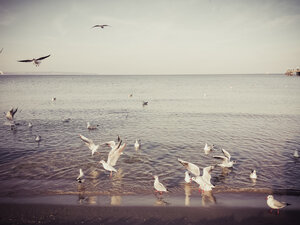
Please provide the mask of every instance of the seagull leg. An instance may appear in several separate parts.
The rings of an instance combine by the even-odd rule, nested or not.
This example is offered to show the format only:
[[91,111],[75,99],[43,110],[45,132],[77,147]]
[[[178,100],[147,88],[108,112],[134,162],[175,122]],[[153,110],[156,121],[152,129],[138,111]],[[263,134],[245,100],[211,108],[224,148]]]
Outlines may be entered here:
[[201,192],[201,188],[200,187],[198,191],[199,191],[200,194]]

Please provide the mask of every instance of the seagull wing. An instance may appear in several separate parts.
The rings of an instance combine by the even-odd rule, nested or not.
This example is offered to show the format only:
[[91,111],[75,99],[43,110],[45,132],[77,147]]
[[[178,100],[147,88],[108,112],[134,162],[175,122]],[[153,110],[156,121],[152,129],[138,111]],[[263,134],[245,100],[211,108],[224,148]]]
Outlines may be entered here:
[[50,53],[49,55],[38,58],[37,60],[42,60],[46,58],[50,57]]
[[34,60],[32,59],[30,60],[20,60],[17,62],[32,62]]
[[222,149],[223,154],[227,157],[230,162],[230,160],[231,156],[228,151],[227,151],[224,149]]
[[213,158],[220,159],[224,160],[223,161],[223,162],[227,162],[228,160],[228,158],[224,156],[213,156]]
[[82,135],[79,135],[82,141],[83,141],[87,144],[89,145],[93,144],[93,141],[92,140],[87,138]]
[[283,202],[279,202],[279,201],[274,199],[273,201],[273,205],[276,207],[281,208],[285,207],[287,204]]
[[115,166],[117,161],[124,150],[126,146],[126,143],[125,143],[118,148],[118,149],[113,152],[113,154],[109,155],[108,158],[107,163],[112,166]]
[[178,161],[189,171],[196,176],[200,176],[200,170],[198,166],[194,164],[183,160],[179,158],[178,157]]
[[11,114],[12,112],[12,116],[14,116],[18,109],[17,107],[14,111],[12,108]]
[[100,27],[102,26],[99,25],[95,25],[91,28]]

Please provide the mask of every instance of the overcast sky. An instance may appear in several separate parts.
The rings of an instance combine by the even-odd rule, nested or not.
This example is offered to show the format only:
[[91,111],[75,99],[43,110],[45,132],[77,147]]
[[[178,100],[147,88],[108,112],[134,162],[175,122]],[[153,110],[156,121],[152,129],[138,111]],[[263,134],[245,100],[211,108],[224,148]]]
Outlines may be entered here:
[[[47,1],[39,0],[0,0],[0,49],[4,48],[0,58],[0,70],[7,72],[66,72],[108,74],[203,74],[284,72],[288,68],[300,66],[300,0],[253,0],[249,1],[235,0],[121,0],[59,1],[51,0]],[[31,63],[21,63],[16,60],[36,58],[50,54],[49,58],[44,60],[38,68]],[[111,26],[104,29],[90,28],[96,24],[108,24]]]

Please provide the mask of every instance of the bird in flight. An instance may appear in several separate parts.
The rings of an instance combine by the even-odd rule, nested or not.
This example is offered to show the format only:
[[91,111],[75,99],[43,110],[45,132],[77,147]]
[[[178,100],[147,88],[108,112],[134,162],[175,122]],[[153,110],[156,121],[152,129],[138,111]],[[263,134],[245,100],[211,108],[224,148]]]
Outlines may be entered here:
[[0,51],[0,55],[2,53],[3,49],[3,47]]
[[98,25],[95,25],[91,28],[95,28],[98,27],[103,29],[108,26],[110,26],[106,24],[100,25],[96,24]]
[[36,66],[40,66],[39,65],[41,62],[41,60],[45,59],[49,57],[50,57],[50,55],[46,55],[48,56],[44,56],[36,59],[35,58],[26,60],[20,60],[17,62],[33,62]]

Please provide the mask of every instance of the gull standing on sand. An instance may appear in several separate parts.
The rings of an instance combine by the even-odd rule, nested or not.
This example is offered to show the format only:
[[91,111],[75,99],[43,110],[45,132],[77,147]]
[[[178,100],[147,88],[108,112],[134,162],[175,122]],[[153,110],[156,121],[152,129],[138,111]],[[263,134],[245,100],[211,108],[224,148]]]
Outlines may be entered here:
[[295,158],[299,158],[299,155],[298,150],[295,150],[293,155]]
[[274,199],[273,195],[268,195],[266,199],[267,199],[267,205],[271,208],[270,212],[272,212],[273,209],[277,209],[277,214],[279,214],[279,209],[283,208],[289,205],[291,205],[291,204],[283,202],[280,202]]
[[136,141],[134,145],[136,151],[137,150],[140,148],[140,144],[138,140],[136,138]]
[[210,146],[209,147],[207,143],[206,142],[204,149],[205,154],[209,154],[211,150],[212,151],[214,147],[214,145]]
[[14,111],[14,108],[11,108],[6,114],[6,118],[9,120],[13,120],[14,118],[15,113],[16,113],[18,109],[17,107]]
[[157,193],[158,191],[161,195],[163,192],[168,192],[168,191],[163,184],[159,182],[158,176],[155,175],[154,178],[155,179],[154,183],[154,187]]
[[189,171],[196,176],[200,176],[200,171],[199,167],[194,164],[183,160],[179,158],[178,157],[178,161]]
[[230,168],[234,166],[232,165],[236,163],[236,161],[230,161],[231,155],[224,149],[222,149],[222,151],[224,155],[225,156],[213,156],[214,158],[221,159],[223,160],[221,164],[219,164],[217,165],[223,168]]
[[191,183],[191,178],[188,171],[186,171],[185,174],[185,182],[187,183]]
[[95,145],[93,141],[92,140],[87,138],[84,136],[79,134],[80,137],[82,141],[86,142],[85,143],[92,152],[92,157],[96,151],[97,153],[97,151],[99,147],[99,145]]
[[39,66],[41,62],[41,60],[45,59],[49,57],[50,57],[50,53],[49,55],[45,56],[35,59],[36,58],[25,60],[20,60],[17,62],[32,62],[35,64],[33,65]]
[[253,179],[257,179],[257,177],[256,170],[252,170],[250,174],[250,178]]
[[84,182],[85,178],[84,180],[85,176],[81,168],[79,170],[79,175],[76,180],[79,182],[77,183],[81,183]]

